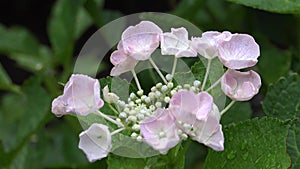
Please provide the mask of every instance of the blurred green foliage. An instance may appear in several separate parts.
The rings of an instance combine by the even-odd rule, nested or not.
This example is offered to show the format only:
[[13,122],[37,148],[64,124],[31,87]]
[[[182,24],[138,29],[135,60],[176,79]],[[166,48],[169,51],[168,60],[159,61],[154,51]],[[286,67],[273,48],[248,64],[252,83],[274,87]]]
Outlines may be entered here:
[[[72,72],[73,68],[75,43],[90,27],[95,26],[99,27],[123,15],[118,11],[104,9],[104,0],[56,0],[49,18],[47,33],[50,45],[40,43],[31,32],[21,26],[6,27],[0,23],[0,49],[1,57],[7,57],[14,61],[20,69],[30,72],[30,77],[24,81],[22,85],[15,84],[11,79],[15,74],[8,74],[2,63],[0,63],[0,90],[4,93],[0,99],[0,168],[24,169],[47,168],[107,168],[106,160],[102,160],[92,164],[88,163],[84,155],[77,147],[79,133],[82,129],[75,117],[64,117],[59,119],[50,113],[51,100],[62,92],[62,86],[57,82],[65,82]],[[274,118],[279,118],[283,121],[278,121],[270,118],[256,119],[250,119],[258,112],[262,111],[260,107],[253,108],[263,100],[253,100],[249,103],[240,103],[234,106],[222,119],[222,123],[225,127],[225,137],[232,138],[231,142],[225,141],[225,152],[218,153],[210,151],[204,168],[232,168],[235,157],[241,160],[240,168],[248,167],[243,159],[246,153],[251,162],[258,160],[256,167],[267,168],[273,168],[275,164],[277,168],[287,168],[290,164],[288,158],[291,158],[291,168],[295,169],[300,167],[299,159],[300,135],[299,115],[300,111],[299,104],[300,92],[299,75],[287,75],[292,72],[300,74],[300,1],[262,0],[181,0],[173,5],[173,9],[165,12],[171,13],[188,20],[204,31],[209,30],[228,30],[232,32],[248,33],[254,36],[261,48],[261,54],[258,65],[254,68],[260,73],[263,83],[263,88],[259,94],[259,98],[267,97],[263,101],[265,115]],[[202,168],[207,151],[205,147],[192,145],[187,154],[186,162],[178,162],[178,168]],[[260,148],[262,157],[258,158],[259,152],[249,152],[245,149],[233,152],[236,145],[242,146],[245,140]],[[119,158],[112,155],[107,158],[111,168],[117,168],[121,165],[126,165]],[[129,164],[136,168],[146,165],[153,166],[158,161],[169,157],[156,159]],[[228,160],[228,163],[215,164],[215,159]],[[253,128],[257,128],[257,132],[250,132]],[[273,146],[265,150],[266,145]],[[265,135],[253,140],[257,136]],[[279,78],[286,75],[285,79]],[[273,84],[269,89],[269,84]]]

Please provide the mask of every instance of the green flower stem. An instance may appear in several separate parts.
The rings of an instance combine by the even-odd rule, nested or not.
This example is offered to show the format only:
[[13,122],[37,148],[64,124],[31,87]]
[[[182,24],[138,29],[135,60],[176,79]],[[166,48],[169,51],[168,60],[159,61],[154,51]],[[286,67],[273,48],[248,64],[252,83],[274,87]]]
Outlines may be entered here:
[[135,80],[136,84],[138,88],[138,90],[142,90],[137,76],[135,71],[134,70],[133,68],[131,71]]
[[152,65],[159,75],[164,82],[166,85],[167,83],[167,81],[164,76],[159,69],[155,63],[152,59],[153,58],[149,58],[149,60]]
[[210,70],[212,59],[208,59],[207,68],[206,66],[206,71],[202,85],[201,90],[202,92],[204,90],[208,76]]
[[220,113],[221,116],[225,113],[233,106],[236,101],[234,100],[232,100]]
[[120,128],[112,132],[111,131],[111,136],[112,136],[124,130],[125,130],[124,126],[123,128]]
[[178,60],[175,56],[174,58],[173,65],[171,74],[172,76],[173,79],[176,69],[177,65],[177,60]]
[[118,115],[120,113],[110,104],[108,104],[109,107],[112,111]]
[[184,156],[185,156],[186,153],[190,145],[191,141],[190,137],[186,142],[186,144],[185,144],[183,149],[179,152],[177,157],[176,157],[174,161],[176,164],[177,161],[181,161],[179,160]]
[[115,124],[120,127],[124,127],[124,125],[122,123],[115,120],[106,115],[98,110],[97,111],[98,115],[99,115],[105,119]]
[[210,91],[211,90],[215,87],[221,82],[222,76],[216,81],[216,82],[207,89],[206,88],[206,92]]

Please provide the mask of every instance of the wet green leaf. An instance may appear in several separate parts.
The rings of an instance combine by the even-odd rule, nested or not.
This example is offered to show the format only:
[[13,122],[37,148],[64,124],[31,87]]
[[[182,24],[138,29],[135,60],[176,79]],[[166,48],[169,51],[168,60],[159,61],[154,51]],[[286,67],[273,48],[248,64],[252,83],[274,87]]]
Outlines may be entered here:
[[210,150],[208,155],[205,161],[205,169],[225,169],[230,168],[230,169],[253,168],[273,169],[274,168],[283,169],[287,169],[290,165],[290,160],[286,152],[286,139],[288,132],[288,125],[276,119],[266,118],[260,119],[254,119],[243,122],[236,125],[231,125],[223,129],[225,140],[224,151],[219,152]]

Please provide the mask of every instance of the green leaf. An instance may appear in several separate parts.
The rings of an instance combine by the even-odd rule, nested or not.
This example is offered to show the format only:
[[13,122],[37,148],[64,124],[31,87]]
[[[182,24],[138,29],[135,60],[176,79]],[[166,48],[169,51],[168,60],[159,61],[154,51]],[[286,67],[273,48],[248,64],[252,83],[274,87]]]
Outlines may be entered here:
[[243,122],[236,125],[231,125],[224,129],[225,144],[224,147],[225,147],[224,151],[218,152],[210,150],[206,159],[204,169],[212,169],[231,168],[229,169],[253,168],[274,169],[272,168],[285,169],[290,166],[290,160],[286,152],[286,137],[288,133],[288,125],[276,119],[266,118],[260,119],[254,119]]
[[38,126],[42,123],[50,109],[50,99],[48,94],[40,85],[40,80],[37,78],[32,78],[27,80],[23,86],[22,89],[23,94],[9,94],[4,96],[1,102],[0,110],[1,114],[0,119],[0,139],[2,142],[5,153],[9,152],[16,149],[28,136],[34,132]]
[[20,90],[18,86],[13,84],[10,78],[7,74],[5,70],[4,69],[0,63],[0,90],[9,90],[17,92]]
[[[279,79],[282,76],[286,75],[290,69],[291,63],[292,54],[293,53],[288,50],[280,50],[276,48],[270,44],[266,42],[261,44],[262,52],[262,53],[259,59],[258,65],[259,71],[261,75],[263,80],[268,84],[272,83]],[[273,69],[274,65],[276,65],[276,69]]]
[[76,33],[78,34],[78,31],[76,32],[76,24],[78,13],[83,2],[83,0],[58,0],[54,6],[52,12],[52,16],[50,19],[49,23],[48,32],[52,48],[53,48],[56,59],[59,63],[64,63],[67,67],[69,63],[70,65],[70,60],[72,56],[75,38]]
[[135,158],[130,158],[122,157],[111,154],[110,154],[107,159],[108,169],[141,169],[145,168],[146,164],[146,160],[145,159]]
[[251,107],[249,102],[236,102],[223,116],[222,115],[221,122],[223,125],[227,125],[231,123],[236,123],[247,120],[251,118],[252,112]]
[[57,120],[52,122],[59,122],[54,124],[56,125],[51,125],[44,129],[40,130],[34,135],[31,138],[28,142],[22,149],[12,163],[10,168],[28,168],[32,169],[47,168],[61,168],[63,167],[68,168],[72,168],[77,167],[88,164],[87,159],[82,151],[78,147],[78,133],[74,133],[72,128],[66,124],[64,120]]
[[258,9],[265,10],[270,12],[286,14],[295,14],[300,13],[300,0],[284,0],[286,1],[278,0],[228,0],[228,1],[243,5]]
[[287,139],[287,151],[290,156],[292,163],[290,169],[299,169],[300,167],[300,119],[298,119],[293,122],[289,129],[289,131]]
[[300,84],[300,77],[296,73],[280,79],[275,83],[269,86],[268,91],[265,98],[263,102],[263,108],[266,115],[269,116],[274,117],[285,120],[288,119],[300,118],[300,92],[299,88]]
[[51,65],[50,58],[51,57],[49,53],[50,53],[47,47],[43,46],[40,45],[32,34],[25,29],[24,28],[16,27],[10,28],[8,29],[1,25],[0,26],[0,37],[1,35],[0,44],[0,53],[2,53],[8,56],[12,59],[14,60],[20,65],[28,70],[35,72],[38,71],[43,70]]

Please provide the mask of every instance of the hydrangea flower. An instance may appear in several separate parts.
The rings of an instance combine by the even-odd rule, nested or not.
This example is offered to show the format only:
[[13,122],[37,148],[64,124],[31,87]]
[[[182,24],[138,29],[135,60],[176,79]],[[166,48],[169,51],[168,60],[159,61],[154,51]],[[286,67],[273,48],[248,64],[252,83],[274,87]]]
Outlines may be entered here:
[[118,76],[123,73],[132,70],[137,65],[138,61],[134,59],[124,52],[122,42],[119,42],[117,49],[117,50],[112,53],[110,59],[111,62],[114,66],[111,71],[110,74],[112,76]]
[[162,154],[166,154],[170,148],[174,147],[178,144],[180,140],[179,136],[177,132],[177,128],[174,121],[174,118],[170,115],[169,110],[160,108],[156,110],[157,114],[154,116],[149,117],[145,119],[141,122],[140,129],[141,134],[143,137],[145,142],[151,146]]
[[245,101],[250,100],[253,96],[257,94],[261,85],[261,81],[260,77],[256,72],[251,70],[246,72],[242,72],[235,70],[229,69],[223,76],[221,80],[221,87],[224,93],[229,97],[234,100],[241,101]]
[[79,147],[86,155],[89,161],[92,162],[99,160],[106,157],[110,151],[112,147],[111,142],[111,135],[107,126],[102,124],[93,123],[88,129],[79,134],[80,139],[79,143]]
[[180,28],[174,29],[176,28],[171,28],[171,32],[167,32],[162,34],[161,39],[161,51],[162,55],[176,55],[174,56],[178,58],[181,57],[192,57],[197,56],[197,52],[192,48],[190,39],[189,41],[188,38],[188,33],[186,29],[182,27]]
[[245,34],[233,34],[228,38],[222,41],[218,44],[218,55],[220,60],[223,64],[225,66],[230,69],[241,69],[251,67],[255,65],[258,61],[257,58],[258,58],[260,54],[260,50],[258,44],[257,44],[252,36]]
[[124,52],[131,57],[136,60],[145,60],[149,59],[151,55],[159,45],[160,40],[160,36],[163,32],[162,31],[157,25],[152,22],[148,21],[141,21],[140,23],[134,26],[131,26],[126,29],[122,34],[122,38],[121,39]]
[[211,96],[206,92],[200,92],[198,95],[190,91],[182,90],[175,94],[171,99],[169,107],[172,114],[175,118],[177,122],[178,127],[193,138],[193,139],[210,147],[215,150],[219,151],[223,150],[224,137],[221,129],[221,125],[219,124],[220,116],[218,109],[214,104],[213,106],[213,100]]
[[218,54],[218,43],[230,37],[231,35],[231,33],[227,31],[221,32],[223,33],[216,31],[209,31],[202,33],[202,36],[200,37],[192,37],[192,44],[195,50],[202,56],[208,59],[212,59],[216,57]]
[[53,100],[52,105],[52,112],[57,115],[71,114],[75,114],[84,116],[94,112],[103,106],[104,103],[100,97],[100,85],[98,80],[85,75],[75,74],[73,74],[65,85],[63,95],[60,96]]

